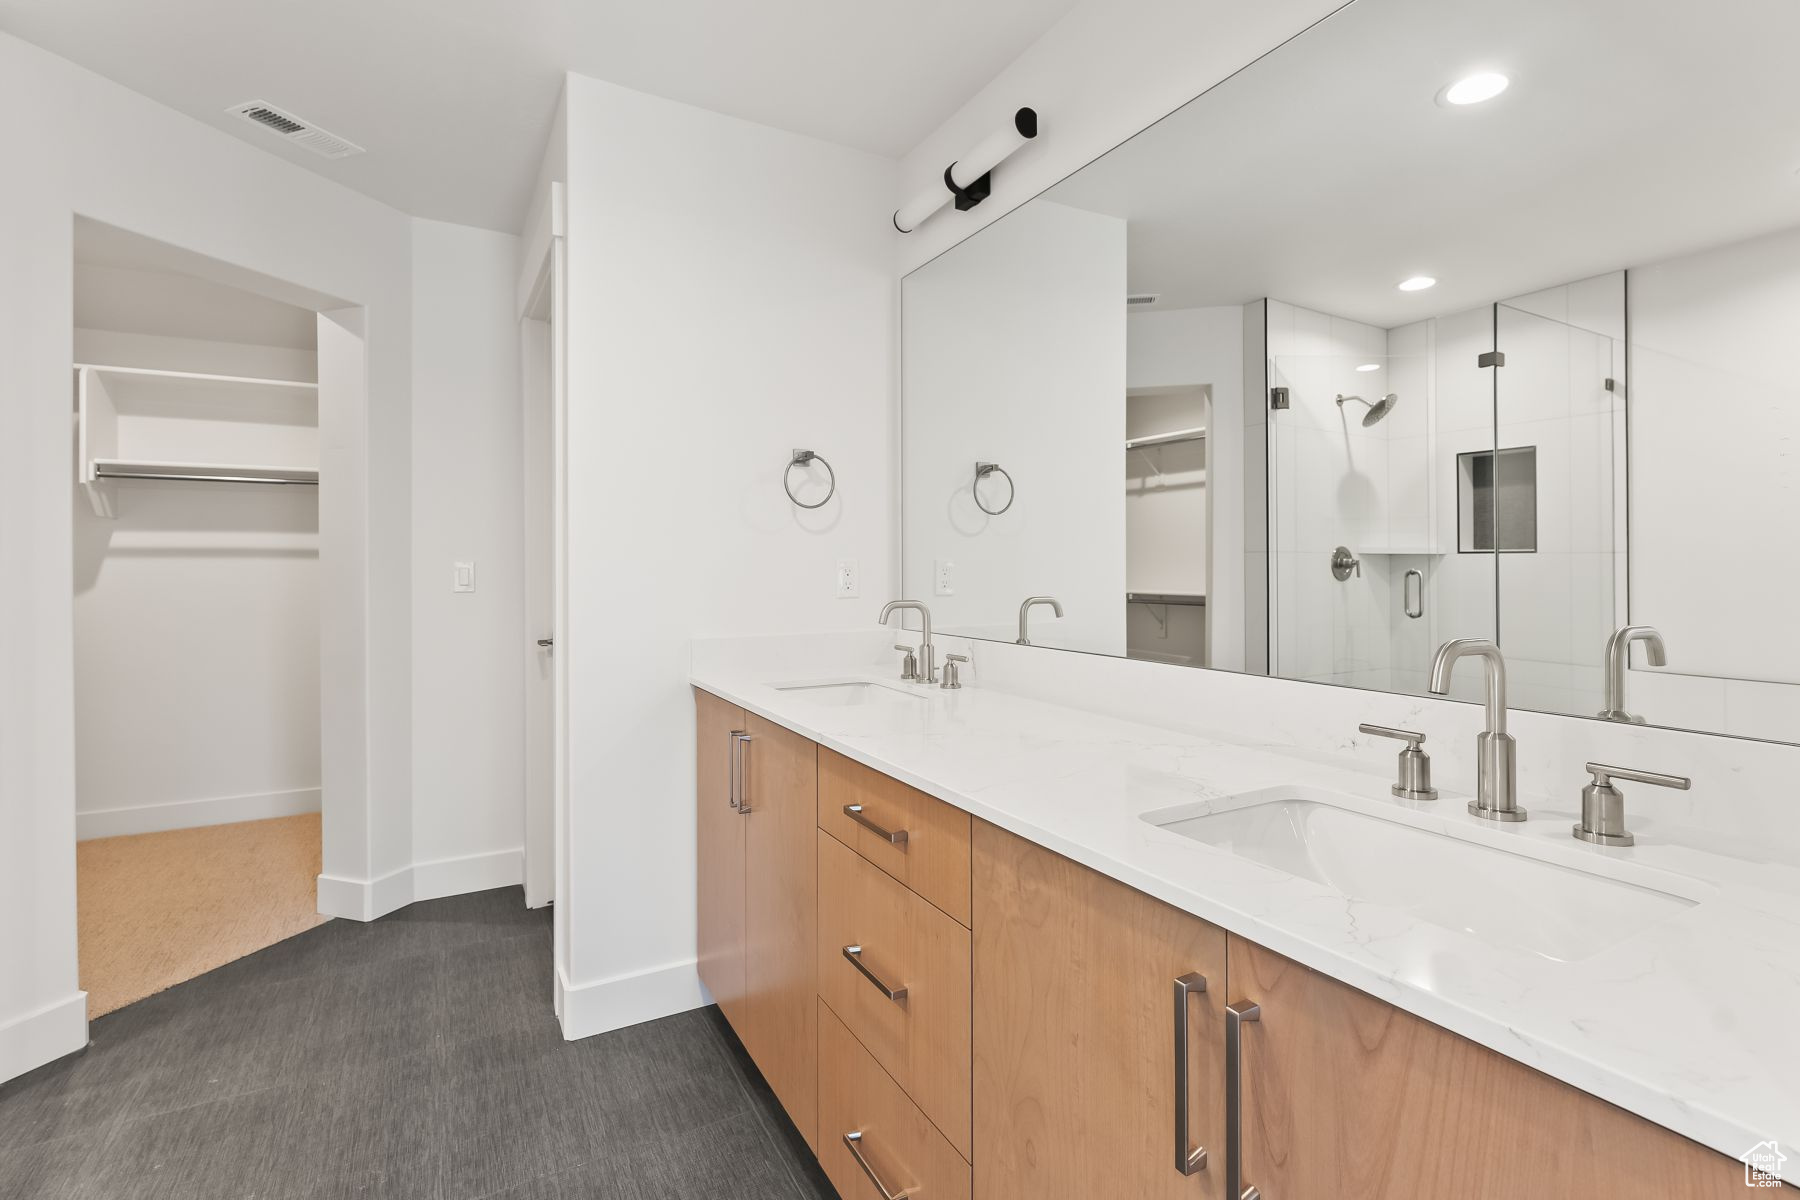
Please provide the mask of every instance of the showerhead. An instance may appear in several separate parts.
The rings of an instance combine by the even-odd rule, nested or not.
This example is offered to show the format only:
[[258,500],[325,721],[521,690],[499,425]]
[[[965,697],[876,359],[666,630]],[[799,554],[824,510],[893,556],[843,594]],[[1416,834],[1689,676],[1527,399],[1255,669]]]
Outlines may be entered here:
[[1378,423],[1390,413],[1397,403],[1397,394],[1390,393],[1383,396],[1379,401],[1372,404],[1359,396],[1338,394],[1335,401],[1340,408],[1348,401],[1363,403],[1368,409],[1361,422],[1364,427],[1369,427]]

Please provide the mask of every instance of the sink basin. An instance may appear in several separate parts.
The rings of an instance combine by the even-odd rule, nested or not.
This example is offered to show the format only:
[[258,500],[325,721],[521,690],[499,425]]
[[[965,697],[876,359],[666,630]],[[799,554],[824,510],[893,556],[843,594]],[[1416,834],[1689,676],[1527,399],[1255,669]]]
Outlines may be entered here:
[[1305,795],[1307,789],[1278,789],[1217,802],[1195,816],[1176,810],[1145,814],[1144,819],[1174,833],[1331,888],[1348,899],[1397,909],[1429,924],[1557,961],[1581,960],[1694,906],[1695,900],[1342,807]]
[[797,698],[823,706],[838,707],[864,707],[889,704],[906,706],[926,700],[926,696],[920,692],[869,681],[839,681],[777,685],[775,690],[798,694]]

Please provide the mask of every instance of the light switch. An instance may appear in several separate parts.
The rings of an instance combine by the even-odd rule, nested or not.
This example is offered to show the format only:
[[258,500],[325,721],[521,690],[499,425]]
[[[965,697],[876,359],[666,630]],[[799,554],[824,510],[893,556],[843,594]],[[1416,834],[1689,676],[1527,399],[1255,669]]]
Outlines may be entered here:
[[475,563],[471,561],[465,562],[459,561],[453,563],[453,592],[460,593],[472,593],[476,591],[475,580]]
[[837,598],[857,598],[860,594],[858,562],[853,559],[842,559],[837,562],[835,592]]
[[949,596],[954,594],[954,562],[947,560],[935,560],[934,565],[934,594],[941,596]]

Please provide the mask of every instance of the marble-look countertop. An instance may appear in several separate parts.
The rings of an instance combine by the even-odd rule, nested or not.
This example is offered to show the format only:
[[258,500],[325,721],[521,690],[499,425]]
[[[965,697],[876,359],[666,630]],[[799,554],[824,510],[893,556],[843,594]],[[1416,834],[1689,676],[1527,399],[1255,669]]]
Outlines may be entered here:
[[[1372,774],[1341,754],[1240,744],[1138,724],[972,685],[955,692],[917,686],[921,700],[837,708],[778,687],[808,680],[758,676],[752,668],[698,665],[693,684],[1022,837],[1735,1158],[1767,1138],[1789,1148],[1789,1182],[1800,1183],[1800,869],[1759,860],[1753,845],[1732,856],[1675,843],[1610,850],[1579,843],[1568,834],[1575,813],[1532,806],[1530,821],[1502,826],[1468,815],[1465,796],[1448,791],[1434,803],[1408,803],[1389,796],[1390,776]],[[1141,815],[1272,787],[1329,790],[1343,806],[1681,895],[1698,902],[1578,961],[1561,961],[1366,902],[1151,825]],[[830,679],[876,679],[853,669]]]

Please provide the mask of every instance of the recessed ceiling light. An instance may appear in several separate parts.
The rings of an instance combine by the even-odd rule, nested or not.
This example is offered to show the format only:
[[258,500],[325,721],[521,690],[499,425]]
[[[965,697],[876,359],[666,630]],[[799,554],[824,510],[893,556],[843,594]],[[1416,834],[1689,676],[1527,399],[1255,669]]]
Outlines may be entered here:
[[1398,289],[1406,292],[1421,291],[1432,287],[1438,282],[1435,278],[1427,276],[1414,276],[1403,281],[1397,285]]
[[1380,369],[1380,363],[1364,363],[1354,369],[1359,372],[1372,372]]
[[1482,103],[1497,96],[1507,89],[1510,81],[1505,75],[1495,72],[1477,72],[1448,85],[1439,94],[1440,103],[1455,106],[1466,106]]

